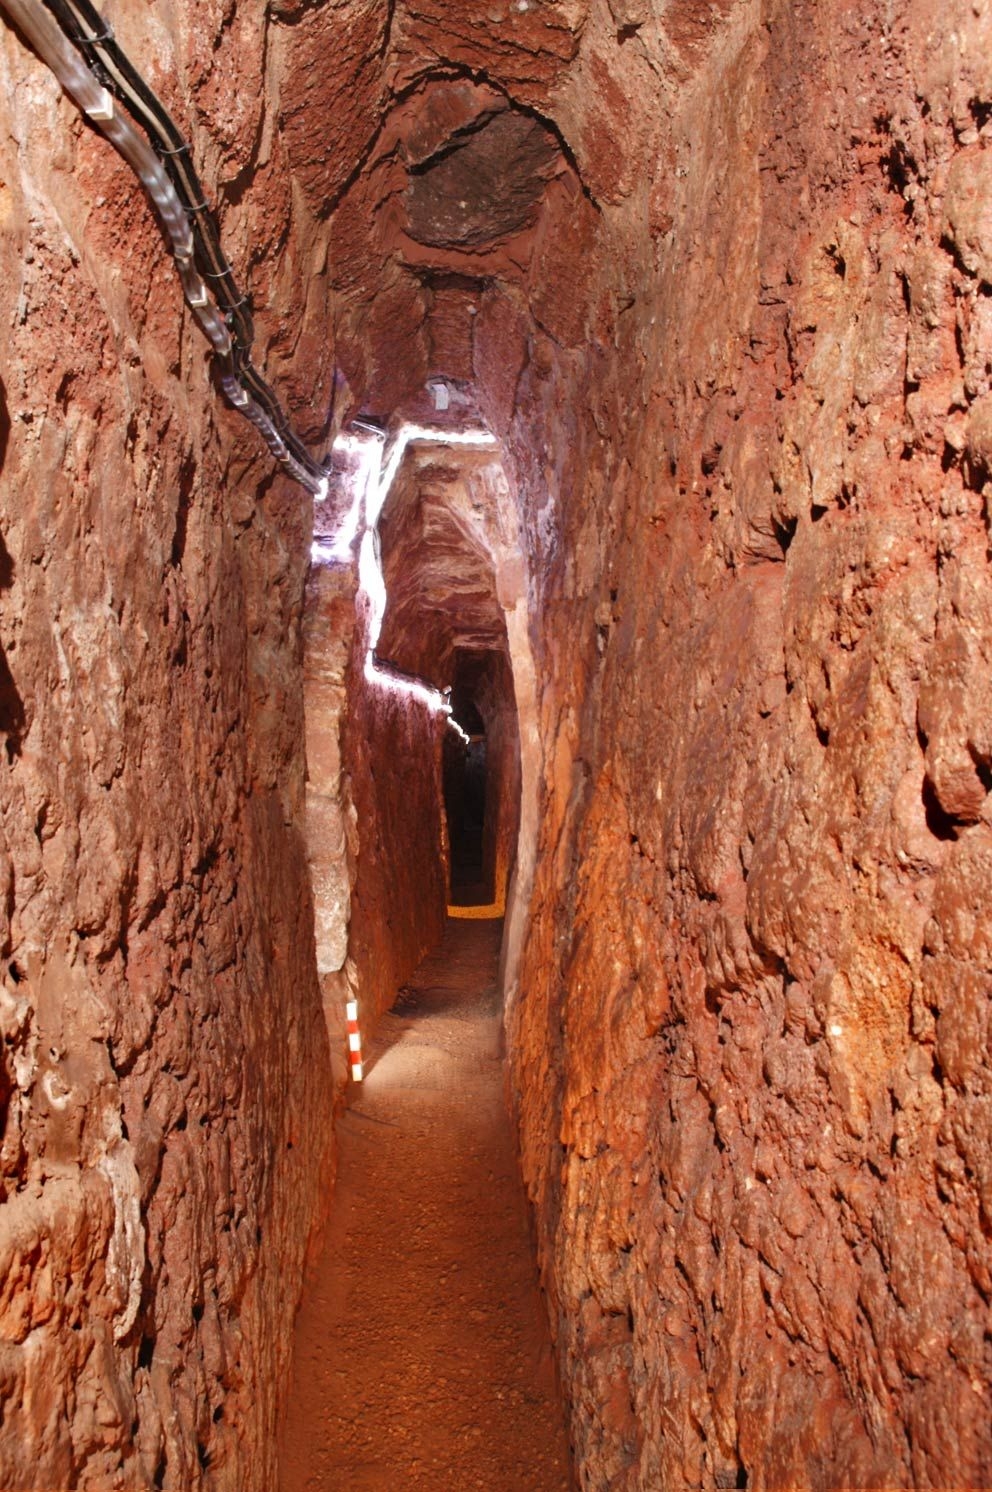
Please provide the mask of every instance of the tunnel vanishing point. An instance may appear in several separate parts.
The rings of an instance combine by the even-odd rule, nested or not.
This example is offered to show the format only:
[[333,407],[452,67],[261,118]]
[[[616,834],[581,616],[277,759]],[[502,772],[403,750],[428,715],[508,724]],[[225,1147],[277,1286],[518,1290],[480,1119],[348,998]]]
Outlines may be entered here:
[[270,1492],[303,1272],[334,1204],[335,1118],[350,1093],[349,1009],[366,1041],[458,901],[505,910],[501,978],[506,1084],[579,1485],[588,1492],[992,1486],[992,15],[988,0],[148,0],[1,0],[0,46],[0,1488]]

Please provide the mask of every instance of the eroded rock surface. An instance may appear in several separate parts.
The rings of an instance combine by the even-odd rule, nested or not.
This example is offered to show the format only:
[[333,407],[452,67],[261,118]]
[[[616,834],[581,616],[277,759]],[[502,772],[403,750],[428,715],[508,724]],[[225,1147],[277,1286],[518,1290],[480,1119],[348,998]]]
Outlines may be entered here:
[[[960,34],[938,36],[928,7],[916,5],[889,31],[871,9],[773,8],[715,18],[673,115],[669,179],[647,197],[646,182],[617,213],[611,320],[599,295],[583,362],[556,348],[518,387],[515,450],[534,449],[532,420],[558,455],[555,540],[546,552],[540,667],[546,786],[533,921],[508,1029],[525,1164],[538,1212],[547,1280],[555,1294],[584,1486],[985,1485],[992,1476],[987,1325],[990,1299],[987,859],[988,525],[983,403],[989,366],[983,291],[988,23],[962,11]],[[638,208],[658,214],[654,255],[620,224]],[[524,489],[549,478],[532,459]]]
[[[408,665],[443,683],[459,625],[505,634],[520,725],[521,828],[504,954],[510,1080],[583,1487],[984,1485],[990,1482],[990,983],[989,493],[992,464],[989,175],[992,35],[982,6],[751,3],[344,1],[306,5],[175,8],[158,65],[194,118],[207,179],[220,180],[232,253],[249,251],[268,367],[311,439],[351,413],[488,425],[500,439],[496,528],[464,502],[476,483],[429,474],[398,491],[386,639]],[[286,1178],[324,1143],[307,1072],[320,1043],[301,842],[298,618],[308,525],[283,485],[253,504],[266,464],[214,406],[156,235],[130,183],[5,31],[6,84],[19,100],[3,159],[8,221],[0,446],[6,444],[2,697],[9,755],[4,1109],[18,1220],[6,1373],[63,1386],[10,1434],[13,1481],[26,1443],[47,1477],[167,1474],[183,1486],[263,1468],[279,1373],[276,1324],[290,1313],[314,1196]],[[335,724],[311,787],[327,786],[327,882],[343,839],[355,887],[347,970],[337,923],[321,931],[327,977],[359,985],[379,952],[415,961],[444,892],[419,827],[436,824],[438,745],[426,724],[357,686],[350,741]],[[297,1210],[274,1269],[248,1235]],[[233,1243],[204,1223],[216,1196],[243,1196]],[[58,1236],[53,1305],[41,1285],[55,1210],[74,1219]],[[333,714],[362,653],[324,680]],[[83,1335],[71,1333],[70,1277],[90,1301]],[[314,601],[344,630],[347,597]],[[209,1292],[189,1305],[191,1257]],[[31,144],[56,110],[55,148]]]
[[[3,783],[0,840],[0,1163],[0,1483],[6,1488],[264,1487],[274,1484],[274,1424],[307,1242],[323,1207],[318,1182],[328,1159],[327,1047],[314,966],[313,922],[302,835],[303,769],[299,634],[310,517],[297,489],[272,471],[253,434],[218,405],[154,218],[124,165],[59,96],[56,83],[4,23],[0,35],[4,130],[0,142],[0,337],[3,369],[2,512]],[[258,253],[254,288],[271,307],[281,269],[270,246],[289,221],[288,187],[265,123],[263,8],[208,5],[185,17],[113,8],[120,36],[191,130],[206,181],[231,182],[259,153],[270,155],[263,206],[231,208],[224,221],[234,257],[250,238]],[[266,343],[306,324],[300,302],[262,315]],[[324,359],[301,370],[314,403],[296,411],[316,430]]]
[[[537,668],[537,733],[522,733],[542,764],[535,889],[522,963],[507,958],[509,1063],[547,1285],[554,1301],[582,1484],[595,1487],[985,1484],[989,1479],[988,984],[983,883],[991,771],[987,736],[989,391],[987,291],[988,19],[961,6],[948,26],[921,0],[889,25],[869,6],[488,7],[469,36],[447,8],[396,7],[389,57],[406,88],[400,108],[383,95],[381,133],[336,222],[363,237],[348,292],[362,351],[344,354],[356,397],[388,410],[436,375],[467,391],[501,437],[519,520]],[[425,201],[422,166],[493,108],[491,99],[430,75],[432,60],[473,71],[484,48],[486,84],[543,119],[562,156],[515,240],[493,219],[484,243],[465,196],[410,233],[409,203]]]

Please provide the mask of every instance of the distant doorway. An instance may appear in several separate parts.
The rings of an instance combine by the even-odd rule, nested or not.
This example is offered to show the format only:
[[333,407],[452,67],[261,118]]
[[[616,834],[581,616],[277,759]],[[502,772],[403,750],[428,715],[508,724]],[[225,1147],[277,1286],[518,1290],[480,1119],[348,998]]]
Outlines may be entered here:
[[471,705],[471,719],[463,705],[459,724],[470,737],[467,742],[449,732],[444,742],[443,785],[450,858],[450,902],[454,905],[474,905],[490,903],[493,898],[492,867],[486,865],[487,745],[484,723],[475,706]]
[[511,667],[506,649],[455,648],[451,697],[452,717],[460,729],[445,732],[442,762],[442,783],[447,836],[450,909],[487,908],[502,914],[518,832],[520,788],[518,733]]

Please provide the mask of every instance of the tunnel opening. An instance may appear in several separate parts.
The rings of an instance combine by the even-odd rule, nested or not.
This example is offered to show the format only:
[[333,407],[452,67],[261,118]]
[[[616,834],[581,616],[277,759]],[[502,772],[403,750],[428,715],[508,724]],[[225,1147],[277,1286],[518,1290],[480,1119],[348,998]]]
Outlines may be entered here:
[[[532,1465],[538,1486],[567,1492],[569,1456],[504,1094],[501,1039],[506,961],[504,912],[518,851],[524,776],[534,765],[521,751],[519,701],[531,701],[526,571],[517,525],[517,502],[498,442],[456,405],[448,426],[394,422],[382,436],[360,431],[341,438],[330,499],[317,507],[307,609],[306,705],[314,901],[326,1015],[343,1085],[347,1043],[358,1042],[361,1079],[346,1086],[337,1125],[340,1167],[317,1292],[304,1298],[298,1329],[297,1362],[320,1340],[331,1373],[348,1363],[346,1392],[335,1397],[353,1443],[378,1434],[408,1438],[418,1416],[412,1387],[430,1370],[433,1418],[448,1431],[423,1430],[438,1485],[501,1484],[503,1455]],[[308,1375],[293,1398],[282,1442],[284,1492],[305,1486],[319,1413]],[[486,1433],[480,1441],[462,1433],[462,1378],[500,1386],[470,1410]],[[360,1302],[358,1335],[351,1315],[329,1324],[320,1297]],[[396,1293],[423,1301],[424,1311],[395,1310]],[[326,1452],[344,1469],[354,1448],[337,1443]],[[522,1346],[508,1363],[505,1346],[508,1331]],[[348,883],[341,878],[342,844],[347,847]]]
[[445,738],[443,749],[443,778],[444,804],[449,852],[449,902],[453,905],[482,905],[492,900],[492,881],[487,878],[483,850],[483,842],[486,813],[486,736],[484,723],[473,705],[462,706],[461,721],[468,740],[452,735]]
[[[0,465],[0,715],[8,733],[0,837],[0,1249],[6,1261],[0,1465],[13,1486],[275,1487],[272,1431],[286,1383],[287,1333],[338,1160],[332,1126],[356,1140],[332,1205],[344,1220],[357,1170],[370,1174],[368,1221],[341,1244],[383,1317],[356,1306],[336,1364],[319,1333],[301,1376],[321,1379],[330,1447],[301,1469],[301,1487],[346,1448],[345,1484],[557,1489],[538,1427],[514,1463],[506,1429],[532,1402],[526,1372],[487,1395],[459,1328],[497,1342],[519,1289],[492,1284],[502,1245],[480,1212],[512,1170],[478,1132],[507,1095],[583,1487],[990,1484],[989,897],[989,549],[992,425],[991,8],[956,0],[941,27],[932,4],[751,6],[693,0],[348,0],[92,7],[88,0],[1,0],[0,82],[10,126],[0,134]],[[507,913],[457,922],[455,874]],[[459,1229],[480,1244],[477,1294],[453,1275]],[[347,503],[323,502],[303,616],[310,494],[336,488]],[[351,1037],[368,1040],[372,1083],[348,1088]],[[369,1410],[386,1342],[398,1346],[380,1413]],[[449,1382],[449,1445],[436,1434],[436,1387]],[[465,957],[465,989],[439,950],[441,935]],[[415,1163],[437,1167],[396,1206]],[[425,1274],[397,1284],[397,1264],[417,1256]],[[484,1019],[466,1040],[466,987]],[[300,627],[308,668],[304,762]],[[435,1438],[410,1457],[413,1419]],[[433,1372],[418,1337],[437,1326]]]
[[306,619],[306,690],[309,841],[319,968],[332,1047],[341,1062],[345,1039],[356,1039],[343,1013],[357,1005],[363,1030],[370,1033],[421,959],[442,940],[448,915],[503,918],[518,850],[524,775],[517,707],[533,678],[526,618],[526,575],[519,543],[515,500],[498,443],[477,417],[458,407],[428,426],[397,415],[388,430],[358,427],[338,438],[330,501],[317,503]]
[[458,648],[455,652],[451,695],[452,717],[461,730],[446,733],[443,748],[444,807],[449,857],[449,908],[490,908],[494,914],[502,914],[506,903],[506,885],[512,858],[512,841],[518,818],[516,769],[518,754],[516,716],[505,652]]

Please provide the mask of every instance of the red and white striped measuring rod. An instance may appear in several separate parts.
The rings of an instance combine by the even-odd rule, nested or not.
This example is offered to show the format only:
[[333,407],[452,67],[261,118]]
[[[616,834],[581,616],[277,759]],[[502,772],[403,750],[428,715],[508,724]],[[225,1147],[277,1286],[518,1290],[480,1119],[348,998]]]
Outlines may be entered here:
[[363,1066],[361,1040],[358,1019],[358,1000],[349,1000],[346,1005],[346,1016],[351,1077],[357,1082],[361,1082],[363,1078]]

